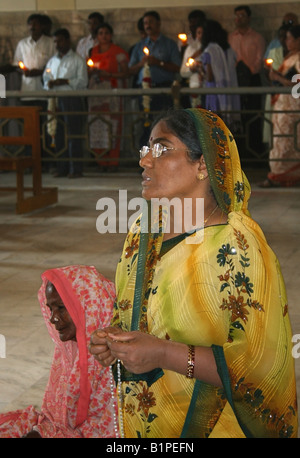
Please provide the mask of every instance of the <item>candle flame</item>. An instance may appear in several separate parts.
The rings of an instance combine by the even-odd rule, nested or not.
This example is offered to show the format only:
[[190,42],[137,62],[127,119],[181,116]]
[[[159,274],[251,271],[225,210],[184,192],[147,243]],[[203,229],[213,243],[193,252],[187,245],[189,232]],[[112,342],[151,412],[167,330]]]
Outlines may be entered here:
[[193,58],[189,58],[187,62],[186,63],[187,68],[188,67],[192,65],[193,64],[195,60]]
[[178,38],[183,42],[187,41],[187,35],[184,33],[180,33],[179,35],[178,33]]
[[23,62],[21,61],[20,60],[18,64],[20,69],[25,69],[25,66]]
[[47,68],[46,71],[47,73],[51,73],[51,69],[49,68]]
[[93,67],[94,65],[94,63],[92,59],[88,59],[87,64],[89,67]]
[[272,65],[273,61],[273,59],[269,58],[265,60],[266,64],[270,66]]
[[149,49],[146,47],[144,47],[143,49],[144,55],[145,53],[148,57],[149,53]]

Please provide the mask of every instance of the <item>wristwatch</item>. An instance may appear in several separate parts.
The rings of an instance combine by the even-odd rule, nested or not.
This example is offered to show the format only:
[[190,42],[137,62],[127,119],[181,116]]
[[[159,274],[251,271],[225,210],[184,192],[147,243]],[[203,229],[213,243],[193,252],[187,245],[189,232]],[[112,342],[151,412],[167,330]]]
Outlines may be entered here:
[[164,61],[160,61],[160,66],[163,67],[164,67],[165,63]]

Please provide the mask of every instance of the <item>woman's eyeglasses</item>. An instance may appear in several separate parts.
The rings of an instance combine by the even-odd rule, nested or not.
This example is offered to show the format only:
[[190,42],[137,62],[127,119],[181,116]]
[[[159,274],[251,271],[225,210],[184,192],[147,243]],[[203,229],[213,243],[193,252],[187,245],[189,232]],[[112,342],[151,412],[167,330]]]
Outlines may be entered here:
[[[152,156],[153,158],[157,158],[161,156],[163,152],[165,152],[169,150],[178,150],[177,148],[169,147],[164,146],[159,143],[157,143],[152,146],[154,147],[143,146],[140,150],[140,158],[144,158],[151,150],[152,152]],[[189,152],[188,150],[185,151]]]

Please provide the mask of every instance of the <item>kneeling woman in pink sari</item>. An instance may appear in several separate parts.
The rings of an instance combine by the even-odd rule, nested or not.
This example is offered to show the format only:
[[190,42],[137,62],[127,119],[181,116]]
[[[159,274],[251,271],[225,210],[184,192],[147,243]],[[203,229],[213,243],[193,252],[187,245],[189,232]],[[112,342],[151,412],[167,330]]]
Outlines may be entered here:
[[117,433],[116,415],[112,393],[110,369],[102,367],[88,351],[90,336],[100,326],[109,325],[111,319],[115,293],[114,285],[91,266],[71,266],[48,270],[42,274],[42,284],[38,295],[43,316],[50,335],[55,344],[54,356],[49,378],[40,412],[32,406],[22,410],[0,414],[0,437],[37,437],[52,438],[99,437],[103,438],[116,437]]

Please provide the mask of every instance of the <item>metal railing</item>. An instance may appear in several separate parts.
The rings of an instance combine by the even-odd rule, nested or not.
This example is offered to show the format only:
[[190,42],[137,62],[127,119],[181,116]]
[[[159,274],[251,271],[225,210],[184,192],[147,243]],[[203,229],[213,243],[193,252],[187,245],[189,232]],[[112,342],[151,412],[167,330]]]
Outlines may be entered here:
[[[74,161],[83,161],[86,165],[97,162],[109,152],[115,140],[112,125],[112,116],[122,116],[122,130],[119,137],[121,147],[118,162],[120,166],[137,166],[139,158],[139,137],[147,116],[159,114],[157,112],[147,114],[140,110],[138,101],[141,96],[161,95],[165,94],[171,97],[170,105],[177,107],[182,106],[182,100],[193,95],[223,94],[230,95],[254,95],[259,94],[262,98],[261,110],[253,110],[230,111],[218,113],[222,116],[229,115],[238,115],[243,118],[247,118],[246,122],[241,124],[242,128],[234,134],[239,150],[242,161],[246,164],[260,163],[266,165],[269,160],[269,152],[272,147],[272,141],[274,137],[273,126],[269,115],[275,111],[271,110],[265,110],[263,99],[267,94],[291,94],[291,87],[277,87],[273,86],[263,87],[210,88],[191,89],[175,83],[172,88],[126,89],[96,90],[64,91],[40,91],[30,92],[31,98],[42,99],[65,97],[79,97],[86,102],[89,97],[119,97],[122,102],[122,112],[108,112],[103,111],[89,112],[87,108],[79,112],[60,112],[53,115],[60,123],[65,124],[61,119],[62,114],[67,114],[71,117],[80,115],[84,121],[82,131],[72,135],[68,135],[64,124],[64,147],[59,150],[52,149],[47,127],[53,118],[48,112],[41,112],[41,133],[42,149],[47,153],[42,156],[42,163],[57,161],[70,161],[64,155],[70,138],[81,140],[82,156]],[[108,127],[108,133],[109,143],[106,149],[99,156],[90,145],[90,136],[89,131],[91,124],[97,119],[101,119]],[[254,122],[259,123],[261,130],[264,123],[268,123],[270,142],[258,151],[251,146],[251,126]],[[27,97],[29,94],[19,91],[7,91],[6,96],[9,105],[11,99],[17,100],[22,104],[22,98]],[[293,136],[295,149],[300,152],[300,139],[297,139],[297,126],[300,121],[300,110],[289,112],[299,114],[299,120],[295,122],[293,134],[287,134],[283,136]],[[8,147],[2,147],[2,153],[9,156],[22,154],[24,150],[20,148],[12,150]],[[5,120],[0,120],[0,135],[10,127]],[[115,159],[107,158],[106,162],[115,161]],[[94,120],[90,121],[90,115],[94,116]],[[17,126],[20,130],[23,126]]]

